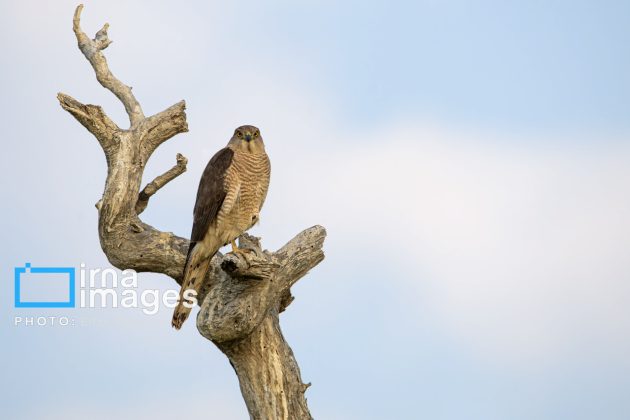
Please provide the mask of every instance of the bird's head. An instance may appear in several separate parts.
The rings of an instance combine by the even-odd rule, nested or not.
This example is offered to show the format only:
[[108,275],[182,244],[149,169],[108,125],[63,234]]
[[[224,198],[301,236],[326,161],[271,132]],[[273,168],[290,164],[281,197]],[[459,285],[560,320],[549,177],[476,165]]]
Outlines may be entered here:
[[264,143],[260,134],[260,130],[256,127],[251,125],[244,125],[237,128],[228,144],[231,147],[236,150],[254,153],[264,152]]

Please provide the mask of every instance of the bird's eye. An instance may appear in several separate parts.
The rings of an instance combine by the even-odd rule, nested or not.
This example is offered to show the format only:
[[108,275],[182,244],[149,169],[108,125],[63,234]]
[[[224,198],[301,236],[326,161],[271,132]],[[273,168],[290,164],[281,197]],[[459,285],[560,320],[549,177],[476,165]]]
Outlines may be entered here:
[[255,131],[254,136],[253,134],[253,138],[255,138],[259,137],[259,131]]
[[242,133],[239,131],[236,132],[237,137],[242,138]]

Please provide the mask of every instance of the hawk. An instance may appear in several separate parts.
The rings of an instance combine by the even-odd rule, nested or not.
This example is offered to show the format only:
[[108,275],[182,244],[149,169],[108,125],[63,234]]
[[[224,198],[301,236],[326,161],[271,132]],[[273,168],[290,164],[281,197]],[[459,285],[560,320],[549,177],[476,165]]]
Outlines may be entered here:
[[250,125],[244,125],[236,129],[227,146],[216,153],[208,163],[203,173],[199,184],[194,211],[194,218],[190,242],[178,304],[174,311],[172,322],[174,328],[179,329],[188,317],[192,308],[184,306],[184,292],[188,289],[193,289],[198,293],[209,268],[211,259],[220,247],[231,243],[233,252],[237,253],[244,252],[236,246],[235,239],[258,222],[261,209],[267,194],[270,178],[270,162],[259,129]]

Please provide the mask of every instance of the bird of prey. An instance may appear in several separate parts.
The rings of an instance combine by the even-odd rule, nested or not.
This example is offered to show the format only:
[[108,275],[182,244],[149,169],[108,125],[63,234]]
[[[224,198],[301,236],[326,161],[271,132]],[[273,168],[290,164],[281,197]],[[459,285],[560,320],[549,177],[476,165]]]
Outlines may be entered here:
[[193,289],[198,293],[209,268],[211,259],[220,247],[231,243],[233,253],[244,252],[236,246],[235,239],[254,225],[259,219],[259,214],[266,197],[270,179],[270,162],[259,129],[250,125],[244,125],[236,129],[227,146],[216,153],[208,163],[203,173],[199,184],[195,206],[192,232],[178,304],[174,311],[172,322],[173,328],[180,329],[192,310],[184,304],[184,292],[188,289]]

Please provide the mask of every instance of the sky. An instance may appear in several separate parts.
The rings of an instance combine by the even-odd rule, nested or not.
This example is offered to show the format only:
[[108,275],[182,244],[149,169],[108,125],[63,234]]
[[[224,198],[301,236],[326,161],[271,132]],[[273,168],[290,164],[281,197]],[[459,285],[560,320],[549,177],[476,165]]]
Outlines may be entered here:
[[[112,45],[104,52],[115,75],[131,87],[148,116],[185,98],[190,131],[162,145],[146,166],[146,182],[172,166],[178,151],[189,158],[188,171],[157,193],[142,216],[144,222],[185,237],[189,234],[198,179],[209,158],[226,143],[236,126],[249,123],[260,127],[272,164],[271,186],[259,225],[252,229],[267,249],[276,250],[304,228],[317,224],[327,227],[326,259],[292,289],[296,300],[281,317],[282,328],[300,366],[312,415],[319,419],[630,419],[630,267],[626,253],[630,246],[630,118],[630,3],[618,1],[305,1],[86,2],[81,26],[91,36],[107,21]],[[179,333],[170,328],[171,311],[163,307],[155,316],[125,308],[26,309],[13,307],[13,268],[29,262],[36,266],[110,267],[98,244],[96,202],[100,199],[107,170],[96,139],[58,106],[57,91],[100,106],[121,126],[128,124],[121,104],[96,82],[92,69],[78,50],[71,26],[75,2],[63,1],[32,3],[0,0],[1,91],[0,108],[5,133],[0,156],[2,211],[0,342],[2,417],[15,419],[144,418],[164,419],[184,415],[230,420],[248,418],[235,375],[225,357],[188,322]],[[78,326],[15,326],[15,316],[68,316],[79,321]],[[176,290],[176,284],[164,275],[139,274],[139,289]]]

